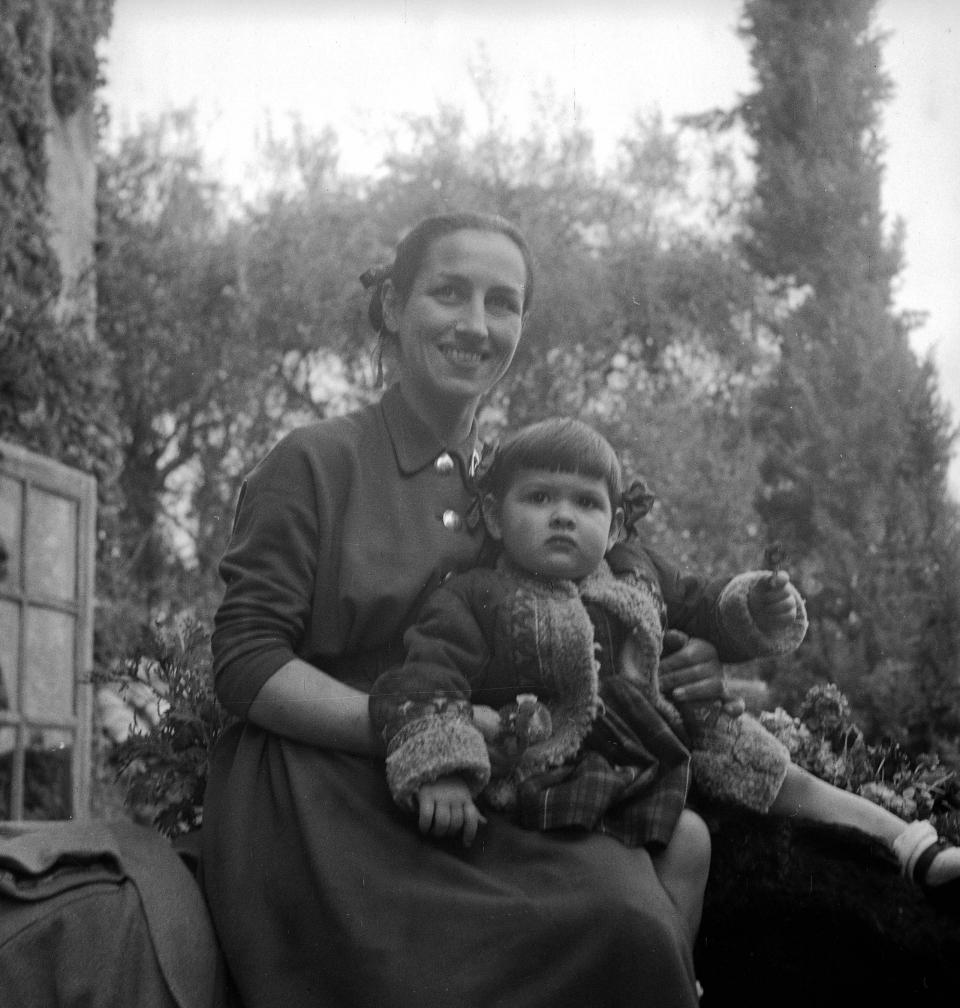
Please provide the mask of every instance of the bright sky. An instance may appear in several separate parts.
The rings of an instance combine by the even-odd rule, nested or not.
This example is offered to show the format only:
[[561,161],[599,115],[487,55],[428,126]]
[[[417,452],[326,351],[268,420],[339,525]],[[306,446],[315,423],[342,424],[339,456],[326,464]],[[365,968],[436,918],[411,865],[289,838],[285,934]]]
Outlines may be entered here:
[[[403,113],[430,113],[444,100],[479,118],[481,113],[466,66],[483,45],[500,82],[504,111],[522,128],[531,121],[533,92],[550,88],[564,108],[580,112],[602,158],[628,129],[633,113],[659,108],[667,118],[731,104],[753,86],[745,43],[735,35],[741,0],[457,0],[115,0],[113,30],[102,50],[113,133],[126,132],[163,109],[195,106],[211,166],[229,185],[249,185],[256,146],[269,120],[281,131],[294,112],[312,132],[330,124],[338,134],[344,169],[364,174],[377,170],[385,129]],[[926,311],[929,317],[913,341],[918,352],[934,351],[943,394],[960,424],[960,3],[952,0],[880,0],[877,23],[893,33],[885,48],[885,65],[897,89],[883,116],[887,149],[884,206],[890,220],[902,216],[907,226],[906,263],[897,292],[898,307]],[[955,459],[950,484],[960,500],[960,459]]]

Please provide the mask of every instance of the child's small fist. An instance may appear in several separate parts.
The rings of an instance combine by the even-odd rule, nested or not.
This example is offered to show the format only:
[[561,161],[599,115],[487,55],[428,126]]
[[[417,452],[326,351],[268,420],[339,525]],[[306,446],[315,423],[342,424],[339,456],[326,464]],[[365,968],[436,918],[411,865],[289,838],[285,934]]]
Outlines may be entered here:
[[749,593],[748,602],[751,617],[761,632],[768,633],[786,629],[793,624],[797,616],[797,603],[795,594],[790,585],[789,575],[784,571],[776,571],[768,576],[760,579],[753,585]]
[[502,724],[500,714],[491,707],[484,705],[473,705],[473,722],[484,738],[487,743],[496,741],[502,731]]

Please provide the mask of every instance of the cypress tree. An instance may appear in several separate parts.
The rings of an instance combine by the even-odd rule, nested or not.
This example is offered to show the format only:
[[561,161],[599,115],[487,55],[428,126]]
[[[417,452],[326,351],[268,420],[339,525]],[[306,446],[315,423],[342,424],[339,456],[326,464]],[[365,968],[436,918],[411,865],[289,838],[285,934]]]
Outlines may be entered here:
[[953,436],[931,363],[918,361],[909,347],[911,317],[893,310],[892,285],[901,267],[900,228],[886,229],[881,201],[884,144],[880,132],[880,110],[893,88],[881,65],[883,37],[872,24],[877,0],[747,0],[739,29],[748,42],[758,88],[742,100],[739,113],[754,144],[756,183],[743,249],[750,264],[771,285],[784,308],[770,326],[780,352],[778,364],[755,400],[752,422],[765,447],[756,505],[770,539],[782,541],[792,559],[791,568],[809,603],[811,634],[782,683],[788,703],[814,678],[838,681],[869,725],[919,748],[957,736],[958,649],[957,514],[946,495],[946,471]]

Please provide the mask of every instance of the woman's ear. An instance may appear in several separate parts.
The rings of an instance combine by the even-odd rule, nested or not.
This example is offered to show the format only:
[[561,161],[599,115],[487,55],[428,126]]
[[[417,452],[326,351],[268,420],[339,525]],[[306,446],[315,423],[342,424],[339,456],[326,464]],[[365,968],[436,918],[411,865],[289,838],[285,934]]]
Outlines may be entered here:
[[502,540],[502,530],[500,522],[500,514],[497,500],[492,494],[488,493],[482,497],[482,506],[481,510],[483,518],[488,534],[496,541]]
[[609,550],[616,542],[620,541],[624,529],[625,513],[623,507],[617,507],[614,512],[611,519],[611,526],[607,544]]
[[399,328],[399,322],[403,307],[395,287],[391,279],[387,278],[383,282],[380,293],[382,313],[386,328],[395,333]]

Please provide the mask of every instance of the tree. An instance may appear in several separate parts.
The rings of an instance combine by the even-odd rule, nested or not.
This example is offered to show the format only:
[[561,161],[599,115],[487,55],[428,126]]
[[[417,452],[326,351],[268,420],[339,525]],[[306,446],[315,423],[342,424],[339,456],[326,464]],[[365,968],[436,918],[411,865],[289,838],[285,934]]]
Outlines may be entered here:
[[[947,416],[936,398],[932,368],[917,361],[908,346],[910,319],[893,311],[891,285],[900,267],[899,230],[886,236],[880,196],[883,148],[878,114],[892,87],[881,67],[882,39],[871,26],[875,0],[751,0],[745,4],[741,32],[748,40],[759,87],[743,99],[738,111],[755,145],[756,188],[743,249],[753,268],[770,282],[787,307],[770,324],[781,356],[768,384],[756,397],[752,426],[765,445],[757,507],[771,537],[786,542],[808,603],[812,629],[794,672],[800,686],[812,677],[835,679],[880,730],[902,734],[918,747],[957,733],[957,665],[960,642],[956,630],[935,614],[960,602],[960,587],[937,558],[956,549],[956,522],[946,499],[945,472],[952,437]],[[931,648],[939,654],[938,682],[931,692],[921,656]]]
[[220,591],[215,568],[225,545],[240,479],[286,430],[320,416],[353,394],[364,342],[351,336],[360,326],[360,284],[352,295],[342,276],[349,263],[370,261],[374,238],[361,227],[357,201],[335,177],[335,138],[328,134],[315,142],[298,133],[290,146],[274,142],[267,151],[271,185],[260,203],[236,210],[205,171],[191,113],[173,113],[147,123],[102,157],[99,181],[98,336],[112,354],[122,444],[121,503],[103,561],[105,620],[100,638],[109,652],[125,653],[133,634],[159,614],[189,606],[206,617]]

